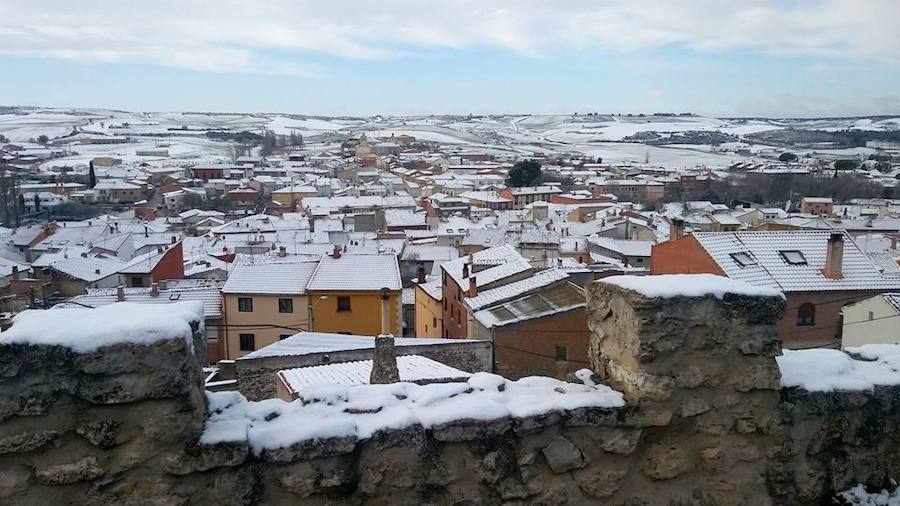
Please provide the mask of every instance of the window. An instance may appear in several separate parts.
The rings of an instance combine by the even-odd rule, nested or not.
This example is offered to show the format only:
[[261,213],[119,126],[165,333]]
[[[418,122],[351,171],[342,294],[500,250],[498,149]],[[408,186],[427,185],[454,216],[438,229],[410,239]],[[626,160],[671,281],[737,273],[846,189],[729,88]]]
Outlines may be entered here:
[[351,300],[349,296],[337,296],[337,312],[351,312]]
[[279,298],[278,303],[279,313],[293,313],[293,300],[289,298]]
[[282,334],[279,336],[279,340],[283,340],[291,336],[289,335],[291,334]]
[[563,362],[568,360],[568,356],[567,347],[563,345],[555,345],[555,360],[558,361],[563,361]]
[[238,297],[238,310],[241,312],[253,312],[253,302],[252,298]]
[[740,267],[744,267],[757,265],[757,260],[747,252],[738,252],[730,255],[736,264]]
[[810,303],[803,303],[798,309],[797,322],[797,326],[815,326],[815,306]]
[[143,277],[141,276],[132,276],[131,279],[131,286],[134,287],[142,287],[144,286],[143,281]]
[[780,256],[781,255],[785,262],[791,265],[806,265],[807,263],[806,259],[802,252],[795,250],[786,250],[784,251],[779,251]]
[[255,344],[255,334],[239,334],[240,344],[240,350],[245,351],[253,351],[256,349]]
[[437,327],[437,322],[436,317],[433,317],[433,322],[432,327],[435,328]]

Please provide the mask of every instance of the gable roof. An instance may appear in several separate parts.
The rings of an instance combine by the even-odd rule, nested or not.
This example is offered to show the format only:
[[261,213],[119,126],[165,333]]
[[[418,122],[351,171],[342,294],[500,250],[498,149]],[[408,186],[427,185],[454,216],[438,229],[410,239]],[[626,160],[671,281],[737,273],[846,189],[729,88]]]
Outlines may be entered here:
[[240,257],[231,271],[221,293],[230,294],[247,294],[300,295],[306,293],[306,287],[318,264],[316,261],[309,261],[307,257],[269,257],[257,255],[249,257]]
[[[729,277],[760,286],[776,288],[786,292],[820,291],[875,290],[895,289],[900,288],[900,277],[884,275],[860,249],[848,234],[843,233],[844,238],[842,270],[842,279],[831,279],[822,274],[821,269],[825,266],[827,241],[834,231],[795,231],[747,232],[714,232],[696,233],[692,235],[725,273]],[[788,263],[782,252],[800,251],[805,262],[798,264]],[[752,258],[752,263],[741,266],[732,255],[747,252]]]
[[343,254],[338,259],[328,255],[323,255],[308,284],[308,290],[315,290],[326,291],[330,290],[351,291],[376,291],[386,287],[392,291],[401,291],[402,285],[396,254]]

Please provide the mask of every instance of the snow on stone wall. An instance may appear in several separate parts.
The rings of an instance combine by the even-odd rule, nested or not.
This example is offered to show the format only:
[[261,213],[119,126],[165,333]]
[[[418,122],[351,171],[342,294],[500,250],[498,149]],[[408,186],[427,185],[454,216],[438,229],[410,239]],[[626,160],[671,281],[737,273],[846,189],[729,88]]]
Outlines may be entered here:
[[[248,403],[238,392],[203,394],[200,361],[180,331],[161,339],[123,335],[82,353],[56,339],[45,341],[15,338],[0,343],[0,504],[92,503],[97,504],[284,504],[288,503],[483,504],[743,504],[751,497],[763,504],[818,504],[858,483],[884,489],[900,469],[900,387],[878,377],[869,388],[846,390],[843,379],[817,391],[780,385],[803,371],[775,363],[781,349],[774,326],[785,308],[781,295],[698,292],[653,296],[612,283],[597,282],[588,289],[591,371],[577,373],[582,385],[538,377],[511,381],[489,374],[477,374],[464,383],[323,388],[304,390],[302,399],[289,403],[274,399]],[[77,321],[71,333],[91,339],[90,325],[100,335],[112,328],[101,318]],[[856,358],[889,364],[895,348],[856,350]],[[844,361],[829,356],[831,376],[849,371]]]

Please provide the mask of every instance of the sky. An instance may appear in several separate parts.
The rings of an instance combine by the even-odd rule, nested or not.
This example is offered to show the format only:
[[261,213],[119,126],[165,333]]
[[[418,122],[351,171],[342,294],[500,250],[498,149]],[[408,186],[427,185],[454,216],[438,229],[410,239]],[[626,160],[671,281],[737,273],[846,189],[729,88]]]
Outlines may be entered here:
[[140,0],[0,0],[4,21],[0,26],[0,104],[69,107],[97,107],[141,111],[279,112],[320,115],[385,115],[610,112],[691,112],[715,116],[805,117],[900,114],[900,0],[317,0]]

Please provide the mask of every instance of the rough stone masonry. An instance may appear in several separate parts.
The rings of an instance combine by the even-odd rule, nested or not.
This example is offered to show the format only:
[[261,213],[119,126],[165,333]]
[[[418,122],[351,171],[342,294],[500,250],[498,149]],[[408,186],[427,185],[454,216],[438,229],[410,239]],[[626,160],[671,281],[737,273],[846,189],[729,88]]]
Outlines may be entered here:
[[739,295],[652,298],[600,281],[587,290],[591,330],[590,357],[596,378],[625,393],[628,403],[624,408],[550,412],[528,418],[462,419],[427,429],[417,426],[379,432],[370,439],[338,438],[304,441],[276,451],[252,454],[246,441],[214,445],[199,444],[207,411],[200,364],[186,339],[165,339],[152,344],[119,344],[79,355],[61,346],[0,344],[0,504],[600,504],[641,505],[816,504],[857,481],[879,486],[898,474],[900,388],[877,388],[874,392],[814,393],[781,388],[775,357],[780,349],[774,326],[785,307],[782,298]]

